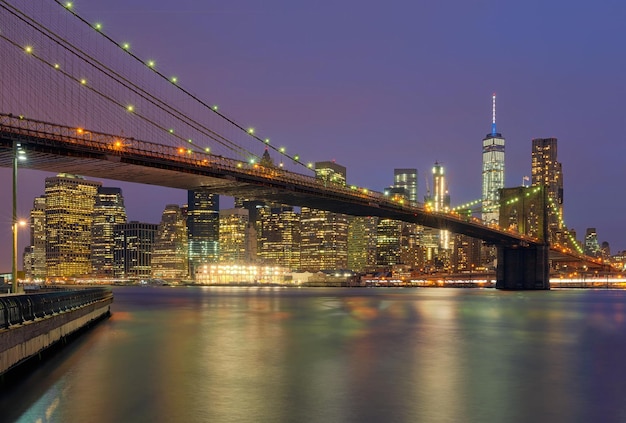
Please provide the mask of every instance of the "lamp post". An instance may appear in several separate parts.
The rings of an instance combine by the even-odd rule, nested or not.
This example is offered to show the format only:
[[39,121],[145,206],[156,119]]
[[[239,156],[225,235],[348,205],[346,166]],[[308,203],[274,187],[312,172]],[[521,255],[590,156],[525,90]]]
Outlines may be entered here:
[[12,166],[13,170],[12,179],[12,234],[13,238],[12,253],[12,293],[17,293],[18,286],[17,279],[17,258],[18,254],[17,250],[18,242],[17,198],[17,169],[18,159],[25,160],[25,152],[22,148],[20,143],[14,141],[13,146],[13,159]]

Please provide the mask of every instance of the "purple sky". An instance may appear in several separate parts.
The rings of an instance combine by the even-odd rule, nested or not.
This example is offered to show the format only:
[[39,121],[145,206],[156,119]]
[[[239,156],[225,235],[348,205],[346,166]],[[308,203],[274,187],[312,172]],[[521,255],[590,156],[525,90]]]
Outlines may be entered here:
[[[380,190],[393,183],[393,168],[416,167],[419,171],[419,197],[424,196],[432,165],[438,160],[446,169],[453,206],[481,196],[481,140],[491,129],[491,93],[498,93],[497,126],[506,139],[506,186],[520,186],[523,176],[530,174],[531,138],[556,136],[564,172],[565,223],[582,237],[587,227],[597,227],[600,241],[609,241],[613,252],[626,249],[626,205],[620,185],[625,180],[626,96],[626,57],[624,53],[626,2],[619,0],[589,1],[483,1],[443,0],[434,2],[352,0],[304,2],[281,0],[250,1],[76,0],[75,11],[90,21],[102,21],[106,33],[117,40],[130,40],[136,55],[154,58],[164,73],[178,75],[181,85],[209,103],[219,103],[221,111],[298,153],[304,162],[334,160],[348,168],[348,183]],[[157,223],[166,203],[186,203],[186,192],[107,181],[106,185],[123,187],[130,219]],[[19,175],[19,214],[27,217],[34,196],[44,193],[44,173],[22,170]],[[10,269],[10,200],[0,204],[0,218],[7,223],[0,228],[0,269]],[[10,170],[2,169],[0,174],[7,183],[0,185],[1,198],[10,199]],[[27,245],[27,237],[20,237],[20,250]]]

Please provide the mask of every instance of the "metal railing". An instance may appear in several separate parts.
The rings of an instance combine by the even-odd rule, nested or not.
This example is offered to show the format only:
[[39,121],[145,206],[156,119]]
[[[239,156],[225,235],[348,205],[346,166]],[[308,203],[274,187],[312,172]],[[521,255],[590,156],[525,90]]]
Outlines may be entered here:
[[111,299],[113,296],[111,289],[104,287],[92,288],[39,293],[33,294],[15,295],[0,297],[0,329],[5,329],[11,326],[25,323],[23,322],[32,321],[63,312],[79,308],[102,300]]

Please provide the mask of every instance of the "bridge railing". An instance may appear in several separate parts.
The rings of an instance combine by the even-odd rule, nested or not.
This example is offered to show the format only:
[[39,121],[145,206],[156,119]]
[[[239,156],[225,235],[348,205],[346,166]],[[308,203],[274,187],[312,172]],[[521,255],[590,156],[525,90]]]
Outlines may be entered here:
[[[238,174],[269,179],[276,179],[288,184],[295,184],[322,192],[329,197],[336,193],[337,198],[344,200],[349,197],[369,202],[373,205],[410,212],[428,213],[436,216],[485,229],[485,226],[480,220],[451,211],[435,211],[421,205],[411,204],[379,192],[351,185],[347,186],[326,182],[316,177],[288,171],[278,166],[264,166],[260,164],[225,157],[191,149],[186,146],[175,147],[162,144],[73,127],[59,125],[9,114],[0,114],[0,126],[4,132],[36,137],[40,140],[68,143],[92,152],[99,151],[104,154],[125,155],[163,160],[172,163],[179,163],[194,167],[203,168],[209,166],[214,169],[227,172],[232,175]],[[534,238],[496,227],[490,227],[493,231],[508,235],[513,235],[531,242],[537,242]]]

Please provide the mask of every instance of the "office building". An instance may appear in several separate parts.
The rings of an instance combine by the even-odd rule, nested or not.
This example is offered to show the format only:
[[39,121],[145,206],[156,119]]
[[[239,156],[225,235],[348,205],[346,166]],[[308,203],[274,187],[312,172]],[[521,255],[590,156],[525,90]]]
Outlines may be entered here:
[[92,229],[93,224],[95,200],[102,183],[87,180],[80,176],[65,174],[45,178],[45,218],[46,272],[48,278],[79,277],[90,275],[92,270],[91,261]]
[[532,186],[545,186],[547,189],[546,195],[548,202],[547,206],[548,226],[550,237],[550,242],[557,242],[560,237],[560,232],[564,229],[562,224],[563,208],[563,176],[561,163],[557,161],[557,138],[537,138],[532,140],[532,150],[531,179]]
[[188,267],[188,245],[187,240],[186,217],[185,211],[175,204],[170,204],[165,207],[155,235],[151,261],[152,277],[167,280],[179,280],[187,277]]
[[188,191],[187,220],[189,259],[189,275],[195,275],[195,267],[203,263],[214,263],[219,261],[219,196],[203,188],[197,189]]
[[114,228],[116,224],[126,223],[127,219],[123,196],[121,188],[103,187],[99,187],[95,200],[92,228],[91,261],[92,265],[92,276],[107,278],[113,277],[114,260],[113,253],[115,247],[114,232]]
[[114,232],[115,243],[114,256],[114,277],[125,279],[146,279],[150,278],[152,273],[151,262],[155,235],[158,228],[157,224],[144,223],[135,221],[132,221],[127,223],[114,225]]
[[347,257],[347,268],[356,272],[362,272],[373,271],[376,267],[376,253],[377,233],[378,217],[368,217],[354,216],[349,218],[348,232]]
[[293,270],[300,270],[300,247],[301,239],[300,216],[292,206],[278,205],[266,205],[256,209],[258,214],[257,235],[257,256],[263,265],[276,266]]
[[233,208],[229,209],[224,209],[219,211],[219,234],[220,262],[233,263],[250,263],[252,257],[250,252],[248,239],[250,235],[249,215],[248,210],[242,208]]
[[303,207],[300,214],[301,232],[300,255],[301,270],[311,271],[347,269],[348,242],[348,227],[349,219],[347,215]]
[[596,228],[587,228],[585,237],[584,252],[586,255],[594,257],[601,257],[601,252],[600,245],[598,240]]
[[418,173],[417,169],[411,168],[402,168],[398,169],[394,169],[394,187],[401,188],[405,189],[406,197],[411,204],[416,205],[418,202]]
[[505,178],[505,140],[502,136],[496,129],[496,120],[495,107],[496,97],[494,93],[492,97],[492,128],[491,133],[486,135],[482,142],[482,219],[485,224],[497,224],[499,220],[499,214],[500,190],[504,188]]
[[35,197],[30,214],[30,241],[28,258],[24,257],[24,266],[25,278],[31,280],[38,280],[45,279],[46,275],[46,247],[45,242],[46,238],[45,213],[45,196]]

